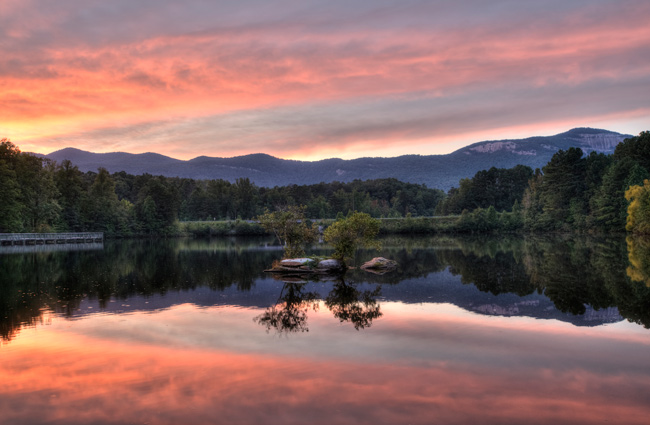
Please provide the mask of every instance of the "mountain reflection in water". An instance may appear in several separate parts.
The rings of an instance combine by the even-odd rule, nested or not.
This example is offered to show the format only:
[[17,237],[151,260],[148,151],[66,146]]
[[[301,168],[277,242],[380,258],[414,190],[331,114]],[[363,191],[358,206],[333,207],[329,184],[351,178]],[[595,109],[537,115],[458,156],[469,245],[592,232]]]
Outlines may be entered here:
[[[647,243],[638,239],[554,238],[386,238],[382,252],[359,252],[355,265],[377,255],[397,260],[401,269],[381,277],[351,269],[343,278],[330,281],[277,280],[261,272],[281,256],[281,249],[264,239],[108,241],[102,251],[0,253],[0,357],[0,408],[3,424],[83,423],[232,424],[462,424],[476,422],[488,424],[585,424],[606,423],[645,424],[650,414],[650,289],[647,285]],[[316,245],[311,252],[322,256],[332,251]]]

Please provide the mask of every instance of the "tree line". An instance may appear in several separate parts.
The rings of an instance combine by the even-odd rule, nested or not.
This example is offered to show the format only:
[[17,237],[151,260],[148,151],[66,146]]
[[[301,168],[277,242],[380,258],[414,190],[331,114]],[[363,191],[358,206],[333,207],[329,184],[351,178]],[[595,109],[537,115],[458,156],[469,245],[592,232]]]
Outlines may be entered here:
[[533,172],[529,167],[517,166],[510,169],[492,169],[478,172],[473,178],[461,180],[458,188],[452,188],[437,208],[439,214],[461,214],[457,228],[461,231],[525,230],[535,232],[593,231],[598,232],[623,232],[627,230],[636,233],[650,234],[650,137],[650,132],[646,131],[619,144],[612,155],[592,152],[587,155],[578,147],[558,151],[544,167]]
[[136,176],[122,172],[112,174],[101,168],[96,172],[82,172],[68,160],[58,164],[50,160],[25,153],[7,139],[0,139],[0,232],[101,231],[109,235],[171,234],[175,232],[174,224],[178,221],[194,221],[240,219],[245,220],[255,219],[266,211],[293,205],[304,205],[306,218],[333,218],[351,211],[363,212],[375,217],[429,216],[434,214],[436,205],[444,196],[444,192],[418,184],[406,183],[393,179],[296,185],[270,188],[256,186],[247,178],[241,178],[232,183],[222,179],[209,180],[143,175]]
[[650,186],[644,183],[650,176],[650,132],[644,131],[638,136],[626,139],[617,146],[613,155],[594,153],[585,156],[580,148],[573,148],[557,152],[541,171],[536,171],[522,199],[525,229],[536,231],[592,230],[610,232],[625,232],[629,217],[638,217],[637,222],[627,227],[629,231],[647,233],[647,226],[650,219]]
[[7,139],[0,139],[0,232],[63,231],[102,231],[110,235],[172,234],[178,231],[174,226],[177,221],[208,221],[234,219],[253,220],[265,212],[293,206],[305,206],[305,217],[312,219],[335,218],[356,211],[378,218],[420,217],[438,215],[461,215],[449,231],[478,232],[527,230],[534,232],[581,231],[650,233],[650,181],[650,132],[646,131],[619,144],[612,155],[592,152],[587,155],[579,148],[558,151],[541,170],[519,165],[509,169],[491,169],[477,172],[474,177],[462,180],[446,194],[440,190],[392,179],[298,185],[269,188],[256,186],[248,178],[239,178],[236,182],[142,175],[136,176],[122,172],[111,174],[104,169],[83,173],[67,160],[60,164],[22,152]]

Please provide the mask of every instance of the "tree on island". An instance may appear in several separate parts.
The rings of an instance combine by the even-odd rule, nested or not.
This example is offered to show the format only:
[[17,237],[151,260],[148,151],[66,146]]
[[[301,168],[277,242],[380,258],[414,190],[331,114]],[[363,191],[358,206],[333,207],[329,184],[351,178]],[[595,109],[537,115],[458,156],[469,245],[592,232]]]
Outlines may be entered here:
[[363,247],[381,249],[381,243],[375,239],[380,230],[380,221],[371,217],[369,214],[356,212],[343,219],[338,220],[325,230],[324,235],[325,241],[333,245],[335,250],[333,257],[343,262],[347,259],[352,258],[357,249]]
[[266,211],[266,213],[258,217],[259,222],[265,230],[274,234],[280,243],[284,248],[284,253],[283,258],[293,258],[305,256],[304,247],[305,244],[313,242],[316,238],[317,230],[314,226],[308,226],[305,217],[306,206],[288,206],[273,212]]

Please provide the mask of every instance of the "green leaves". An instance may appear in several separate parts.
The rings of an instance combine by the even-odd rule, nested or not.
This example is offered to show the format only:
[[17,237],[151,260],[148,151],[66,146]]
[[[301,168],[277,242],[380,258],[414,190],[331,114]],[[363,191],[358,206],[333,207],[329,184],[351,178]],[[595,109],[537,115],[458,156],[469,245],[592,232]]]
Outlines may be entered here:
[[381,246],[380,242],[375,239],[380,229],[380,221],[372,218],[369,214],[355,212],[346,218],[335,222],[325,230],[324,235],[325,241],[333,245],[335,249],[333,257],[343,261],[346,259],[352,258],[357,249],[361,247],[379,249]]
[[305,219],[305,206],[289,206],[273,212],[268,211],[257,218],[264,229],[274,234],[280,243],[284,248],[284,258],[294,258],[304,256],[304,245],[312,242],[315,238],[317,232],[313,225],[309,227]]

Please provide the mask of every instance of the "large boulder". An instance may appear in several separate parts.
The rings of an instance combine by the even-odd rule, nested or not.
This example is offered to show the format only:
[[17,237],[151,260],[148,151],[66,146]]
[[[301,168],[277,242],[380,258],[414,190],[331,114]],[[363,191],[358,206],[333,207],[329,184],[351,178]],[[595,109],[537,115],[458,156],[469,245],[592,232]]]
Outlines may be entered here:
[[318,264],[317,269],[327,273],[340,272],[345,270],[345,265],[341,261],[334,259],[327,259],[321,260]]

